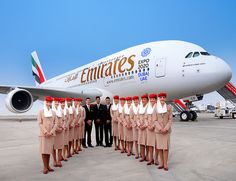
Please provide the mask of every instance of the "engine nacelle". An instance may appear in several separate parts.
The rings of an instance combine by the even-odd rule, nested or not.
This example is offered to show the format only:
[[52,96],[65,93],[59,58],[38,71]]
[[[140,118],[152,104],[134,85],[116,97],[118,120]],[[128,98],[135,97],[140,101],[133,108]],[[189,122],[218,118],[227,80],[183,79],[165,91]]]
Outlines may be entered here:
[[24,89],[21,89],[17,88],[9,92],[6,98],[5,104],[6,102],[6,107],[7,107],[9,111],[16,113],[22,113],[26,112],[32,107],[33,103],[33,98],[30,92]]

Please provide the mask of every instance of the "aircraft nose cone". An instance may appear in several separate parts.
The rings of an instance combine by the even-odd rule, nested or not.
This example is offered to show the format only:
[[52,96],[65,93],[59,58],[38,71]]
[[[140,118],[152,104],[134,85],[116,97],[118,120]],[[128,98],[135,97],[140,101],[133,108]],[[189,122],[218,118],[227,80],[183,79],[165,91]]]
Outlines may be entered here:
[[219,58],[216,58],[217,63],[215,64],[217,64],[216,67],[216,72],[217,76],[216,74],[219,83],[221,84],[225,84],[224,85],[228,83],[231,79],[232,75],[232,71],[230,67],[226,62]]

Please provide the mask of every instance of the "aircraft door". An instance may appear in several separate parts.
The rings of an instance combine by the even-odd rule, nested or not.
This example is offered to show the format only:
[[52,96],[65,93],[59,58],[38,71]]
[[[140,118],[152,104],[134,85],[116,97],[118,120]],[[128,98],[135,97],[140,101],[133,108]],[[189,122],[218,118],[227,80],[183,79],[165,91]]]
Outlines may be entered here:
[[166,58],[158,58],[155,63],[155,74],[157,78],[162,77],[164,77],[166,74]]

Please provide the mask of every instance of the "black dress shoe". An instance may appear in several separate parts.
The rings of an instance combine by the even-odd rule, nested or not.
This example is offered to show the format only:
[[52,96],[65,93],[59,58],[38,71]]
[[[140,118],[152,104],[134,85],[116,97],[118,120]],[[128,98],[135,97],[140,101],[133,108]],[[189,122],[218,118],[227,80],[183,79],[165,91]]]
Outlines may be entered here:
[[82,148],[87,148],[87,146],[85,145],[81,145],[84,147]]
[[104,148],[104,146],[101,142],[100,146],[103,146]]
[[95,146],[91,145],[89,145],[87,146],[93,148]]
[[109,145],[104,145],[104,147],[109,147]]
[[96,147],[100,146],[98,145],[100,144],[96,144]]

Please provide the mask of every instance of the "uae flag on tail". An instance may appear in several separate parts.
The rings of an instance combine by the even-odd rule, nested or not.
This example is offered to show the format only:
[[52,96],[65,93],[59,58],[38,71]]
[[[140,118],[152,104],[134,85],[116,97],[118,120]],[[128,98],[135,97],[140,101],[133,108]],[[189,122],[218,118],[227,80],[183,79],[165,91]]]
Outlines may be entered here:
[[36,51],[35,51],[31,53],[32,69],[33,77],[34,75],[35,79],[36,85],[38,85],[46,81],[41,65],[37,55]]

